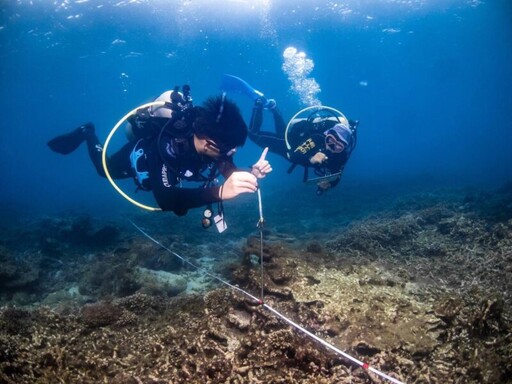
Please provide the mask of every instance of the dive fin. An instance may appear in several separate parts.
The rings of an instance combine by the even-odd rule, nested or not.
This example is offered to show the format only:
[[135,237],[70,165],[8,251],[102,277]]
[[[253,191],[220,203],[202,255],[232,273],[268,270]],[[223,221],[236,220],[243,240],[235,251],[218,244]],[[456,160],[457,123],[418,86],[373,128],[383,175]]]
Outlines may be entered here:
[[94,126],[92,123],[88,123],[77,128],[71,132],[66,134],[60,135],[54,138],[47,143],[51,150],[58,153],[65,155],[69,154],[76,150],[84,140],[86,140],[88,136],[94,134]]
[[262,92],[254,88],[241,78],[231,75],[227,74],[223,74],[221,82],[221,89],[225,91],[237,91],[242,93],[248,96],[254,101],[258,99],[263,99],[265,105],[267,102],[267,100]]

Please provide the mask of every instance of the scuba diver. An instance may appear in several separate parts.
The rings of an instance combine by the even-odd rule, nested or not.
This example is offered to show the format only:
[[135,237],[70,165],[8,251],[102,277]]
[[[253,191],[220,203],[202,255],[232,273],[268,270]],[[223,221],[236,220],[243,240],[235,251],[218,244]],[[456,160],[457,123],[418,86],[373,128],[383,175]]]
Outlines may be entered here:
[[[130,178],[134,179],[138,189],[152,192],[159,207],[165,211],[172,211],[178,215],[185,215],[189,209],[219,203],[219,215],[221,215],[222,201],[234,198],[243,193],[255,192],[258,187],[257,179],[265,177],[272,169],[266,158],[267,148],[249,172],[237,169],[232,158],[237,148],[245,143],[247,135],[247,127],[236,104],[226,99],[226,95],[208,98],[200,107],[193,105],[189,85],[184,85],[182,93],[177,86],[171,91],[166,91],[155,100],[166,102],[161,106],[144,108],[139,110],[128,119],[127,130],[128,142],[106,160],[108,172],[113,179]],[[103,147],[95,133],[95,126],[91,123],[86,123],[69,133],[58,136],[48,142],[48,146],[55,152],[66,155],[74,151],[85,141],[87,145],[89,156],[99,175],[106,178],[102,162]],[[196,182],[200,183],[198,188],[183,187],[183,182]],[[216,186],[218,175],[224,176],[224,183]]]
[[[333,108],[325,106],[314,106],[306,108],[298,112],[287,125],[284,121],[278,109],[275,100],[265,98],[264,94],[250,85],[241,78],[227,74],[223,74],[221,85],[222,90],[237,91],[249,97],[254,101],[254,105],[250,122],[248,136],[258,146],[268,148],[270,152],[275,153],[285,158],[292,163],[288,171],[290,174],[298,164],[304,167],[304,176],[303,181],[309,183],[316,183],[318,196],[337,185],[340,181],[345,166],[356,145],[356,135],[359,121],[350,121],[340,112]],[[264,109],[270,110],[273,116],[275,128],[275,132],[261,131]],[[316,177],[309,179],[309,168],[313,168]]]
[[[285,158],[292,163],[287,173],[291,173],[298,164],[304,167],[304,182],[316,183],[318,195],[336,186],[340,181],[345,166],[356,145],[356,132],[359,122],[349,120],[343,115],[338,115],[334,109],[327,107],[310,107],[300,112],[312,111],[306,117],[293,119],[287,126],[278,110],[275,100],[259,97],[255,101],[249,126],[248,136],[256,144],[261,147],[268,147],[269,151],[277,154]],[[270,110],[273,116],[275,132],[261,131],[264,109]],[[309,179],[308,175],[310,166],[314,171],[316,178]]]

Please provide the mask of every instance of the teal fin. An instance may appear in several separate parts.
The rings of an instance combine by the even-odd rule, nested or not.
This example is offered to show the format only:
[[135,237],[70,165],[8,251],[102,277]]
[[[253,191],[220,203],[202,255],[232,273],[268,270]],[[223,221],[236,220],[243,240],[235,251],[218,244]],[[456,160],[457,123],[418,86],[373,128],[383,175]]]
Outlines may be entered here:
[[236,91],[242,93],[249,97],[254,101],[258,99],[263,99],[265,105],[267,101],[263,93],[257,90],[242,79],[238,77],[231,75],[227,74],[223,74],[221,82],[221,89],[225,91]]
[[58,153],[65,155],[69,154],[76,150],[80,145],[91,133],[94,134],[94,126],[90,123],[84,125],[77,128],[71,132],[66,134],[60,135],[54,138],[47,143],[51,150]]

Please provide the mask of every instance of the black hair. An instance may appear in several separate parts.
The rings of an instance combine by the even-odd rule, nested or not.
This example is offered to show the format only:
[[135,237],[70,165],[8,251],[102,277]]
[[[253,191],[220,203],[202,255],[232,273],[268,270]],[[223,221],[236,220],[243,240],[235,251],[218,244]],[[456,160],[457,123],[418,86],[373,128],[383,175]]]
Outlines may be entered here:
[[197,116],[194,122],[194,133],[201,138],[208,138],[212,140],[222,149],[227,150],[244,145],[247,137],[247,126],[237,105],[226,99],[223,95],[211,97],[204,101],[201,107],[196,107]]

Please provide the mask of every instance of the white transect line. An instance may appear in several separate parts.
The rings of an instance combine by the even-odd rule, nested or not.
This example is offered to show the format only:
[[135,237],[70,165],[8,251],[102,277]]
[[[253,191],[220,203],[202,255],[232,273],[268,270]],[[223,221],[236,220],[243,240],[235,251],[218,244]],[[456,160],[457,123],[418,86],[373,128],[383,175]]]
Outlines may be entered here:
[[329,349],[337,353],[365,369],[370,371],[383,378],[395,384],[405,384],[403,382],[391,377],[346,353],[324,340],[315,335],[291,320],[270,306],[262,302],[262,300],[240,288],[212,274],[203,268],[197,266],[162,244],[157,240],[151,236],[138,226],[134,222],[130,221],[133,226],[146,237],[159,246],[177,257],[185,263],[200,271],[235,290],[242,293],[269,310],[289,324],[296,328],[298,330],[317,341]]
[[363,362],[342,351],[336,347],[315,335],[296,323],[286,317],[271,307],[264,303],[263,306],[288,323],[305,334],[309,336],[323,345],[328,348],[360,366],[394,383],[399,384],[405,384],[398,380],[387,375]]
[[217,276],[212,274],[205,269],[190,262],[183,257],[178,254],[167,247],[151,236],[136,224],[130,220],[130,223],[140,232],[149,239],[159,246],[180,259],[180,260],[196,269],[226,285],[238,291],[243,293],[251,298],[257,302],[261,302],[261,300],[238,287],[228,282]]

